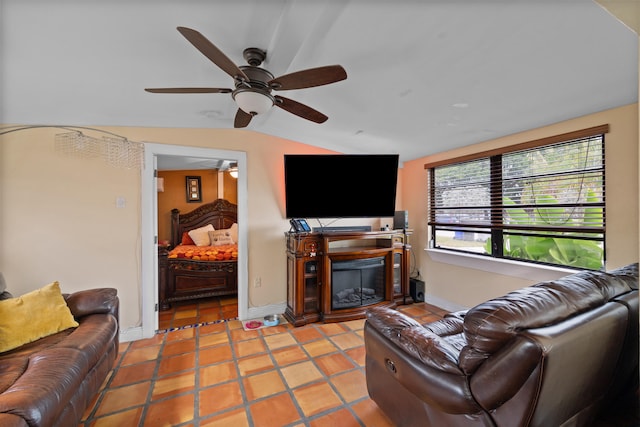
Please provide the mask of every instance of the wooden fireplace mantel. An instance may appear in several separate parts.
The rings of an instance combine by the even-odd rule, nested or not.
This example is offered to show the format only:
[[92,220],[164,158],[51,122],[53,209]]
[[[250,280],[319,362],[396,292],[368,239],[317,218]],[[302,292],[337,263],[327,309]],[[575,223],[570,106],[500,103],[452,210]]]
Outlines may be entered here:
[[[389,231],[340,231],[299,233],[294,231],[285,233],[287,252],[287,306],[284,317],[295,326],[299,326],[314,322],[336,322],[364,318],[367,310],[375,306],[386,306],[391,307],[412,302],[409,292],[409,230],[393,230]],[[369,258],[384,258],[384,296],[382,300],[371,304],[345,308],[332,308],[332,263],[341,261],[364,260]]]

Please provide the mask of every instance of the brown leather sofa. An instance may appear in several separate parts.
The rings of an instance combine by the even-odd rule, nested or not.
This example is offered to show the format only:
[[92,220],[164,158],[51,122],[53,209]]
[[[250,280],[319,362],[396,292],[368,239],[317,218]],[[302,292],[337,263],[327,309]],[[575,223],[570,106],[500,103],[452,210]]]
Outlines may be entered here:
[[610,272],[581,272],[558,280],[536,284],[483,303],[465,312],[453,313],[438,321],[422,325],[401,313],[385,307],[368,310],[364,333],[366,352],[366,378],[369,395],[397,426],[587,426],[600,409],[622,392],[638,386],[639,323],[638,316],[638,263]]
[[46,427],[50,426],[71,427],[77,426],[87,408],[112,368],[118,354],[119,338],[118,318],[119,314],[119,302],[116,290],[109,288],[99,288],[63,295],[73,315],[79,326],[65,330],[0,354],[0,427]]

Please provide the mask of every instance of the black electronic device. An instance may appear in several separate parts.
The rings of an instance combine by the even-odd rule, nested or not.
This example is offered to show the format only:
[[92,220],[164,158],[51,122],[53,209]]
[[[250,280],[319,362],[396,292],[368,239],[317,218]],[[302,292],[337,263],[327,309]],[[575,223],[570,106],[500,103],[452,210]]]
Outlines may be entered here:
[[290,220],[290,223],[294,231],[299,233],[304,232],[309,232],[312,230],[305,219],[295,218],[294,218]]
[[394,217],[395,209],[399,156],[395,154],[315,154],[286,154],[284,158],[285,198],[286,218],[371,218]]
[[420,280],[411,278],[410,281],[410,295],[414,302],[425,302],[425,282]]
[[408,211],[404,210],[400,211],[395,211],[393,225],[394,223],[394,229],[407,229],[409,228],[408,223]]

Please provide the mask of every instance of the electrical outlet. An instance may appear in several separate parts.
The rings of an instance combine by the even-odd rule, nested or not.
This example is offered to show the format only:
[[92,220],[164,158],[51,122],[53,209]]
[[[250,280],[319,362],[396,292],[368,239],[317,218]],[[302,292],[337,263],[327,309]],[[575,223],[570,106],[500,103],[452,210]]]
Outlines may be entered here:
[[254,287],[257,288],[261,287],[261,279],[260,277],[256,277],[254,281]]

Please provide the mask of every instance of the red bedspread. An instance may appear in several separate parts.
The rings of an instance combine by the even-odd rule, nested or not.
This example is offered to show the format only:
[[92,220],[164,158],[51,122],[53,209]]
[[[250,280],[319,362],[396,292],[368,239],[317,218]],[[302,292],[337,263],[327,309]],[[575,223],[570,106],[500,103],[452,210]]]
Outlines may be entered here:
[[228,244],[230,245],[212,246],[180,245],[176,247],[169,252],[168,258],[183,258],[202,261],[237,261],[238,251],[237,244]]

